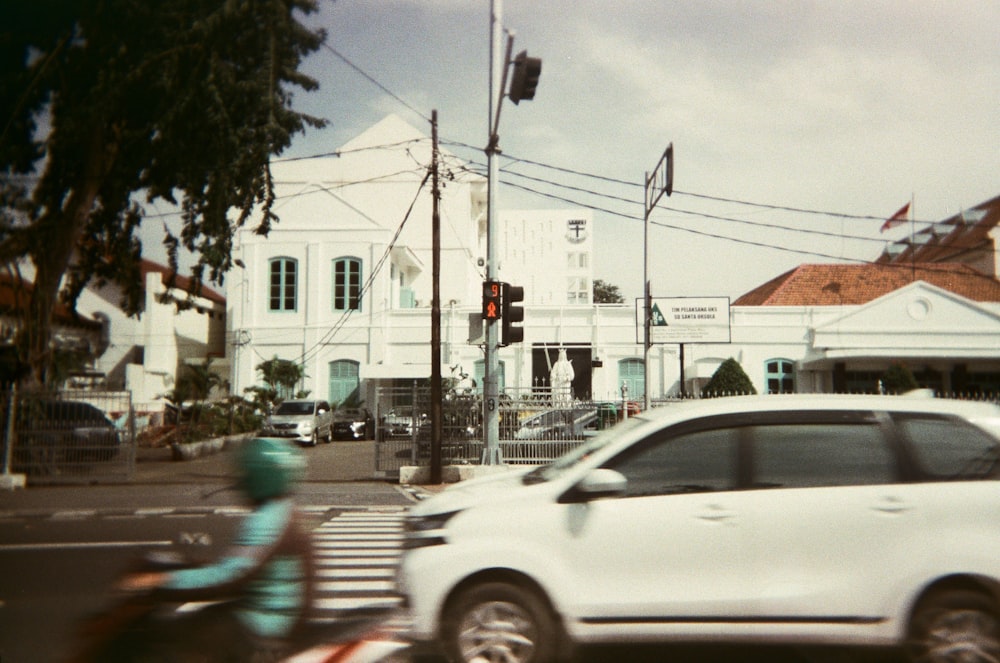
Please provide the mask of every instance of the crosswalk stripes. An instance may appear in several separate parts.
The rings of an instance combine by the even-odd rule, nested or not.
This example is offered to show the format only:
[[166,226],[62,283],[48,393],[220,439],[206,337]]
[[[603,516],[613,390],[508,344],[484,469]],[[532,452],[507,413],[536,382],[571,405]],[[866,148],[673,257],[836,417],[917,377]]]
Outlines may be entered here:
[[313,532],[316,550],[318,582],[314,605],[319,619],[335,619],[337,615],[353,609],[365,607],[390,608],[398,606],[401,600],[395,593],[394,577],[400,554],[403,536],[402,528],[405,511],[359,510],[343,512],[319,526]]

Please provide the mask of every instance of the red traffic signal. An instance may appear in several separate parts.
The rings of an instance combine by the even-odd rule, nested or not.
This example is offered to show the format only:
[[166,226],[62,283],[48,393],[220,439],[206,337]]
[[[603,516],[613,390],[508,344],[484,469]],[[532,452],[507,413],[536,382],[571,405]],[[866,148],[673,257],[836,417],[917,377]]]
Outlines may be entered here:
[[486,320],[500,320],[502,313],[502,304],[503,284],[498,281],[484,281],[483,286],[482,309],[482,318]]

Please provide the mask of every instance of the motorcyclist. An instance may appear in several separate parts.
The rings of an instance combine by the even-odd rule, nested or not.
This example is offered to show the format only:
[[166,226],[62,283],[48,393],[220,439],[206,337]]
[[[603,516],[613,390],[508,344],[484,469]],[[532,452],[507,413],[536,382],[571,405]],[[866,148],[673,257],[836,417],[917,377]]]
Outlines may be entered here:
[[117,660],[147,660],[147,654],[131,655],[139,650],[152,651],[152,661],[270,661],[281,656],[306,620],[312,602],[314,571],[312,540],[307,529],[302,526],[291,494],[305,465],[299,450],[287,441],[271,438],[256,438],[245,443],[236,456],[240,473],[239,486],[255,505],[251,514],[243,521],[229,549],[216,562],[195,568],[164,572],[141,573],[126,577],[120,587],[134,591],[151,591],[150,599],[174,602],[229,600],[203,609],[168,624],[159,624],[143,637],[143,643],[124,648],[130,652]]

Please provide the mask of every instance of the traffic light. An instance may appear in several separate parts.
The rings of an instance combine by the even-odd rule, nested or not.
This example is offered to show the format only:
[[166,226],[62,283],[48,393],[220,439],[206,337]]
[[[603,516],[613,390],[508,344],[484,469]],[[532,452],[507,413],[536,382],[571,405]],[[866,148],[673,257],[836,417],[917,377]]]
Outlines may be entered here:
[[514,286],[503,282],[502,306],[501,346],[507,346],[513,343],[523,342],[524,336],[524,331],[522,327],[514,325],[524,320],[524,307],[514,305],[524,300],[524,287]]
[[484,281],[483,286],[482,309],[482,318],[489,321],[495,321],[501,318],[502,305],[503,285],[500,281]]
[[542,63],[540,58],[527,57],[527,51],[521,51],[514,59],[514,68],[510,85],[509,98],[517,105],[521,99],[530,100],[534,98],[540,75]]

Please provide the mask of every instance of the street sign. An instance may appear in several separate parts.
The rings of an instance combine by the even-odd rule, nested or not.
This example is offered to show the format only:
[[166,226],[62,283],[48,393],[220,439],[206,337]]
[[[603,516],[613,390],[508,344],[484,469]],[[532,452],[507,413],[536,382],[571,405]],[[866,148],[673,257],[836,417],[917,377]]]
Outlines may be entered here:
[[647,178],[645,186],[646,207],[645,211],[647,218],[660,199],[665,193],[668,197],[672,194],[673,184],[673,146],[671,142],[664,152],[652,174]]
[[[694,343],[731,343],[730,316],[730,301],[728,297],[688,297],[683,298],[651,298],[650,315],[650,343],[671,344]],[[636,298],[636,311],[637,342],[641,343],[644,334],[645,308],[642,298]]]

